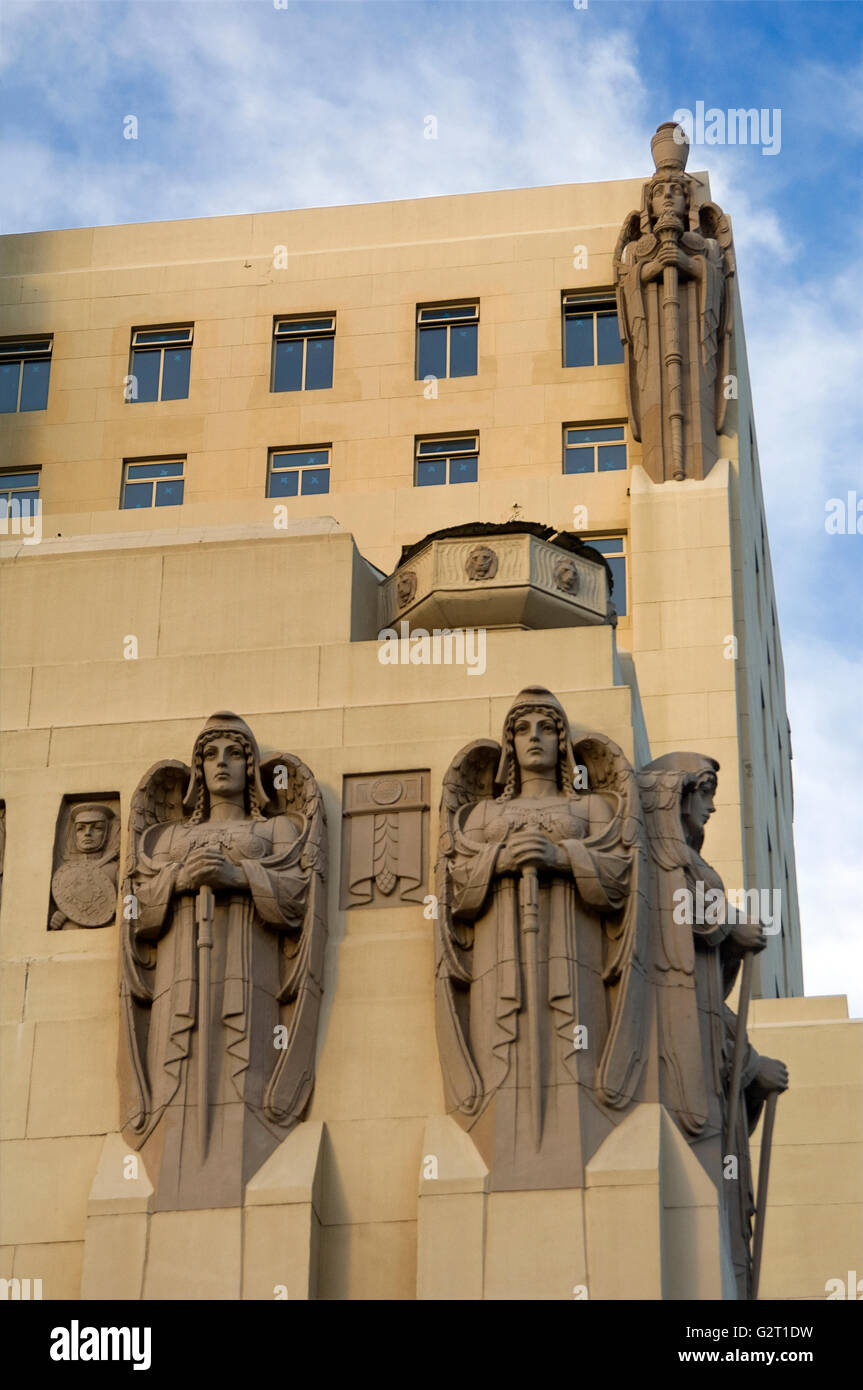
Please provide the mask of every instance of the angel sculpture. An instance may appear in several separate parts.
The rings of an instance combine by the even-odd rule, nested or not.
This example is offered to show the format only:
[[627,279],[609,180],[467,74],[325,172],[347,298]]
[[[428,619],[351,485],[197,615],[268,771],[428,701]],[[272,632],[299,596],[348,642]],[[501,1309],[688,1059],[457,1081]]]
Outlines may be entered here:
[[582,1186],[584,1165],[636,1094],[644,1063],[646,1020],[646,859],[635,777],[620,749],[602,734],[587,734],[573,744],[564,709],[548,689],[532,686],[520,691],[506,716],[501,744],[483,738],[461,750],[444,777],[437,881],[436,968],[437,1031],[449,1109],[474,1138],[498,1189]]
[[309,769],[295,755],[279,754],[262,765],[257,743],[247,724],[233,713],[213,714],[195,741],[191,769],[179,761],[158,762],[143,778],[132,801],[124,917],[122,1003],[127,1047],[123,1055],[124,1132],[133,1147],[142,1148],[156,1191],[157,1209],[240,1205],[245,1182],[300,1119],[312,1090],[326,928],[326,822],[320,791]]
[[[634,437],[645,445],[645,463],[654,481],[687,476],[686,458],[693,464],[689,474],[705,476],[716,455],[715,441],[707,437],[722,432],[728,397],[726,392],[733,316],[732,279],[735,269],[730,221],[716,203],[695,204],[696,180],[684,173],[688,144],[676,142],[662,126],[652,142],[658,170],[643,189],[641,209],[626,217],[614,253],[619,328],[625,351],[625,375],[629,417]],[[662,464],[649,457],[655,447]],[[694,466],[699,453],[702,465]]]
[[733,1061],[739,1031],[736,1017],[724,1002],[733,988],[745,953],[763,951],[767,941],[760,924],[739,920],[737,910],[727,903],[721,877],[701,856],[706,821],[713,812],[719,765],[713,758],[691,753],[669,753],[648,764],[638,776],[650,847],[653,962],[657,1004],[661,1100],[674,1115],[717,1187],[723,1206],[739,1298],[750,1298],[753,1191],[748,1141],[767,1097],[788,1087],[787,1070],[782,1062],[759,1055],[742,1032],[740,1036],[740,1082],[737,1102],[731,1101]]

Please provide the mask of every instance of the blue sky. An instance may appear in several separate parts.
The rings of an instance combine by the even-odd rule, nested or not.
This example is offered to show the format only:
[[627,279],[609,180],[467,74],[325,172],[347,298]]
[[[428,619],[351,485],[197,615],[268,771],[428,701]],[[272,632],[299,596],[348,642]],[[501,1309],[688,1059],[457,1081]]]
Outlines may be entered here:
[[[709,168],[714,197],[733,218],[792,727],[806,993],[852,992],[854,1012],[863,1012],[863,923],[860,882],[863,767],[860,593],[863,534],[827,535],[825,502],[855,489],[863,500],[861,392],[861,138],[863,134],[863,7],[829,0],[681,0],[659,4],[604,0],[509,3],[505,0],[386,0],[382,3],[282,0],[103,0],[5,0],[3,11],[3,232],[226,214],[649,174],[649,135],[678,109],[754,107],[781,111],[781,149],[773,157],[750,145],[696,147],[689,168]],[[427,114],[438,119],[438,140],[422,138]],[[138,140],[122,138],[127,114],[138,119]]]

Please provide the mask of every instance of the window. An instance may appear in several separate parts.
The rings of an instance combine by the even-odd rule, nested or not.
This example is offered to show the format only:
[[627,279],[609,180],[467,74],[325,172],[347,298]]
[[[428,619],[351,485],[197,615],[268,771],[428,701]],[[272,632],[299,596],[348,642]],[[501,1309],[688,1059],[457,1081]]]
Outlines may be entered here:
[[479,306],[476,302],[469,304],[417,308],[417,346],[416,379],[422,380],[429,376],[437,378],[473,376],[477,374],[477,333]]
[[623,426],[583,427],[564,427],[564,455],[563,470],[565,474],[576,474],[627,469],[627,460]]
[[613,582],[613,591],[612,598],[619,616],[625,616],[627,612],[626,560],[625,556],[624,539],[621,535],[611,537],[585,537],[585,542],[601,553],[607,560],[612,572]]
[[563,297],[564,367],[575,367],[623,363],[623,346],[620,338],[615,299],[613,295],[587,297],[566,293]]
[[124,466],[123,492],[120,506],[124,509],[175,506],[183,504],[185,459],[173,459],[126,462]]
[[24,515],[35,515],[38,508],[39,471],[11,472],[0,473],[0,518],[8,516],[11,510],[13,514]]
[[286,497],[325,494],[330,491],[330,447],[326,446],[308,450],[271,450],[269,458],[267,497]]
[[134,330],[132,336],[130,371],[131,381],[127,382],[126,399],[131,402],[149,402],[184,399],[188,398],[193,326]]
[[275,322],[272,386],[274,392],[332,388],[335,324],[335,315],[318,317],[280,319]]
[[415,486],[421,486],[476,482],[478,471],[478,435],[468,437],[427,439],[416,439]]
[[47,407],[51,355],[53,342],[51,335],[32,339],[0,340],[0,413],[10,413],[42,410]]

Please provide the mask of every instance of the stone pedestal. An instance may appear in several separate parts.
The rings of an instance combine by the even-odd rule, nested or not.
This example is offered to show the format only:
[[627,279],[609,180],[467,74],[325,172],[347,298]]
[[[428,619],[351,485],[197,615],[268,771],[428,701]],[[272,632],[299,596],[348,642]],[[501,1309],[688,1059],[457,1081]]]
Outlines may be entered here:
[[244,1207],[153,1212],[153,1188],[140,1156],[129,1152],[120,1134],[107,1135],[89,1197],[81,1296],[85,1299],[156,1299],[310,1299],[316,1297],[320,1218],[320,1180],[324,1125],[302,1123],[277,1149],[246,1187]]

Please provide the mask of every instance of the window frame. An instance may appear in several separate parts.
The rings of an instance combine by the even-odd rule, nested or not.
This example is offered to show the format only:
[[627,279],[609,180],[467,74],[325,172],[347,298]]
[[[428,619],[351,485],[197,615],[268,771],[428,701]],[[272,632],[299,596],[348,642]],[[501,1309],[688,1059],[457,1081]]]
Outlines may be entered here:
[[[613,289],[587,291],[563,291],[561,297],[561,357],[563,368],[569,370],[623,365],[623,343],[620,343],[620,359],[612,363],[598,362],[598,317],[612,317],[618,320],[618,337],[619,325],[617,299]],[[593,363],[568,364],[566,359],[567,353],[566,328],[567,318],[583,317],[588,313],[592,314],[593,334]]]
[[[169,401],[189,399],[191,376],[190,371],[189,388],[185,396],[165,398],[162,393],[164,381],[165,361],[165,352],[185,348],[189,349],[191,367],[191,353],[194,341],[194,322],[143,326],[131,329],[128,376],[136,378],[138,374],[134,370],[135,352],[160,353],[156,395],[154,400],[143,400],[138,397],[126,397],[126,404],[160,404]],[[150,343],[136,341],[139,335],[177,333],[183,332],[188,335],[185,340],[168,342],[154,342]]]
[[[276,394],[289,394],[296,390],[300,391],[333,389],[335,366],[335,341],[337,326],[337,315],[334,311],[330,313],[319,313],[280,315],[275,316],[273,322],[272,352],[270,382],[270,392]],[[277,392],[275,385],[278,343],[288,341],[303,341],[303,351],[300,387]],[[333,342],[333,356],[330,386],[322,387],[307,387],[306,382],[308,366],[308,343],[310,339],[321,340],[329,337]],[[327,325],[318,329],[305,326],[300,332],[300,325],[316,324]],[[290,331],[285,325],[296,324],[295,331]]]
[[[331,492],[332,478],[332,443],[303,446],[292,445],[272,447],[268,449],[265,494],[268,499],[272,498],[277,501],[295,497],[326,496]],[[304,457],[313,453],[326,453],[326,465],[297,464],[295,469],[291,467],[273,469],[273,458],[278,455]],[[297,493],[275,494],[270,491],[272,475],[297,471]],[[317,492],[302,492],[302,476],[304,472],[322,471],[325,467],[327,474],[327,487],[325,491]]]
[[[586,422],[564,422],[562,429],[562,472],[565,477],[585,477],[617,473],[626,473],[631,469],[631,463],[629,450],[630,441],[627,421],[623,419]],[[568,444],[567,439],[568,432],[572,430],[597,431],[607,429],[621,430],[622,438],[618,440],[611,440]],[[612,468],[600,469],[598,449],[621,444],[625,453],[625,462],[623,468]],[[566,466],[569,449],[593,450],[593,469],[568,472]]]
[[48,362],[48,381],[44,404],[31,409],[40,410],[48,408],[48,393],[50,389],[51,366],[53,359],[54,333],[42,334],[5,335],[0,340],[0,364],[18,362],[19,368],[15,409],[0,412],[4,415],[31,413],[30,409],[22,410],[21,402],[24,385],[24,367],[27,362]]
[[[621,612],[619,605],[619,590],[615,576],[615,587],[610,599],[614,603],[619,618],[625,621],[631,619],[631,592],[630,594],[628,532],[617,531],[611,533],[605,532],[595,535],[580,535],[585,544],[594,548],[608,561],[618,559],[623,562],[624,594],[625,612]],[[607,554],[599,548],[604,541],[618,541],[622,542],[620,551]]]
[[[464,481],[478,485],[478,466],[480,447],[480,430],[425,435],[416,435],[414,441],[414,487],[463,485]],[[418,481],[419,463],[431,461],[446,461],[446,479],[441,483],[422,483]],[[452,480],[451,473],[452,461],[471,457],[476,460],[477,470],[477,478],[472,480]],[[428,450],[424,455],[421,451],[423,445],[456,443],[462,441],[471,441],[472,448]]]
[[[41,467],[29,468],[0,469],[0,521],[5,520],[14,514],[11,510],[14,497],[20,498],[22,504],[19,509],[19,515],[24,515],[23,500],[32,498],[38,504],[35,510],[27,510],[27,516],[36,515],[41,509],[40,484],[41,480]],[[6,479],[27,478],[35,475],[36,480],[35,484],[16,487],[7,486]]]
[[[467,300],[454,300],[431,303],[417,303],[416,308],[415,331],[415,380],[424,382],[430,375],[436,380],[461,380],[478,375],[479,357],[478,329],[480,318],[480,298]],[[474,372],[454,377],[451,373],[451,329],[473,325],[476,329],[476,368]],[[445,374],[437,377],[434,373],[420,374],[421,334],[423,329],[446,329]],[[455,314],[455,316],[437,321],[433,319],[423,322],[422,314]]]
[[[119,510],[151,510],[161,506],[183,506],[185,499],[185,482],[187,478],[186,469],[189,456],[181,454],[168,454],[160,456],[124,458],[123,463],[119,506]],[[126,487],[129,483],[140,484],[148,482],[152,485],[151,500],[148,506],[126,506]],[[181,473],[160,478],[156,476],[150,479],[142,477],[129,477],[129,469],[136,467],[150,466],[154,468],[167,464],[177,464],[181,466]],[[183,494],[179,502],[161,503],[156,502],[156,488],[158,483],[164,481],[182,482]]]

